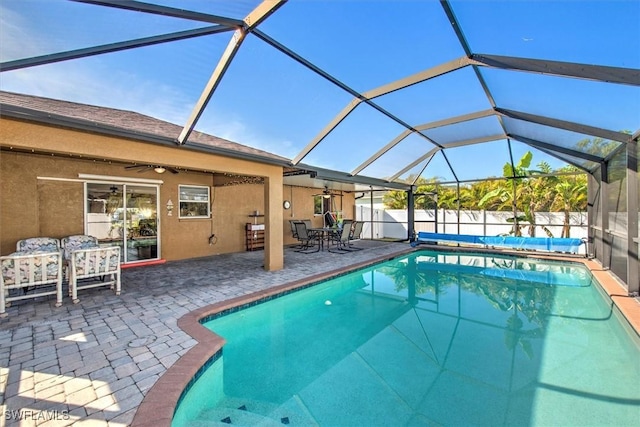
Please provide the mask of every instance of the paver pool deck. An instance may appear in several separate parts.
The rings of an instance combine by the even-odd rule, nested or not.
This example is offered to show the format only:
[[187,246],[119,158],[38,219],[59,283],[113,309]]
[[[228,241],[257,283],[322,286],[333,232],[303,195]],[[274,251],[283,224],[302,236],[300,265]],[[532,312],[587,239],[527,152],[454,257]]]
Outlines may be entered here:
[[122,273],[123,292],[119,297],[106,287],[79,291],[80,302],[74,306],[66,295],[61,308],[55,308],[52,297],[21,301],[8,309],[8,317],[0,321],[0,425],[41,426],[88,425],[126,426],[130,424],[145,394],[165,371],[198,342],[177,326],[178,319],[187,313],[207,305],[264,290],[282,284],[407,250],[409,244],[363,241],[358,244],[366,249],[345,254],[327,252],[304,254],[285,249],[285,269],[268,273],[262,268],[264,252],[246,252],[171,262],[161,265],[124,269]]
[[[285,249],[285,269],[269,273],[262,268],[264,252],[247,252],[215,256],[122,270],[123,293],[118,297],[106,287],[79,292],[80,304],[73,305],[67,296],[62,307],[55,308],[53,299],[26,300],[8,309],[8,317],[0,321],[0,426],[61,426],[68,425],[125,426],[130,425],[145,395],[164,373],[182,356],[196,345],[197,341],[178,326],[178,320],[186,314],[216,303],[270,289],[277,286],[384,257],[391,257],[411,249],[407,243],[361,241],[362,250],[345,254],[322,252],[308,255]],[[629,306],[631,321],[640,329],[640,305],[637,298],[620,297],[622,306]],[[622,294],[622,289],[602,271],[600,282],[609,280],[610,294]]]

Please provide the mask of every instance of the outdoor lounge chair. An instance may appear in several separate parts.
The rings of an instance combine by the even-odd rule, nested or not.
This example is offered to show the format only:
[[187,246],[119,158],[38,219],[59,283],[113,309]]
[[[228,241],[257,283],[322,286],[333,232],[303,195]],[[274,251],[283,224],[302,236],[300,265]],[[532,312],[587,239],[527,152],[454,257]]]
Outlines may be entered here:
[[[64,276],[68,281],[69,277],[69,267],[71,255],[73,251],[90,248],[94,248],[99,247],[98,240],[96,237],[88,235],[71,235],[73,236],[68,236],[61,239],[61,246],[63,254],[64,272]],[[72,294],[71,285],[68,290],[70,297]]]
[[[109,285],[112,290],[115,286],[115,294],[119,296],[121,291],[120,268],[120,247],[116,246],[110,247],[99,247],[80,249],[74,251],[70,253],[69,267],[69,285],[72,298],[74,304],[79,302],[77,295],[77,290]],[[95,280],[79,285],[77,280],[95,278]],[[109,276],[110,280],[104,282],[104,276]]]
[[354,250],[354,249],[349,248],[349,239],[351,232],[352,220],[344,220],[341,229],[336,230],[336,232],[331,234],[331,239],[335,244],[335,249],[332,251],[330,247],[328,252],[341,253],[350,252]]
[[16,250],[19,252],[56,252],[61,250],[60,243],[58,239],[47,237],[33,237],[35,238],[30,238],[19,240],[16,245]]
[[[56,307],[62,306],[62,283],[63,279],[62,268],[62,254],[58,239],[42,237],[19,240],[17,246],[18,251],[7,256],[0,257],[1,272],[0,277],[0,317],[6,317],[6,308],[12,301],[56,294]],[[21,295],[11,295],[9,291],[19,289],[23,291]],[[45,285],[56,285],[54,290],[42,289]],[[30,292],[33,288],[36,292]]]
[[[297,252],[306,253],[317,252],[321,249],[319,237],[316,233],[309,232],[305,223],[303,222],[295,222],[294,225],[296,229],[298,241],[300,242],[300,250],[297,250]],[[308,250],[317,244],[317,250],[313,251]]]
[[61,247],[63,251],[64,260],[69,261],[71,252],[80,249],[92,248],[99,247],[98,240],[96,237],[88,235],[72,235],[61,239]]

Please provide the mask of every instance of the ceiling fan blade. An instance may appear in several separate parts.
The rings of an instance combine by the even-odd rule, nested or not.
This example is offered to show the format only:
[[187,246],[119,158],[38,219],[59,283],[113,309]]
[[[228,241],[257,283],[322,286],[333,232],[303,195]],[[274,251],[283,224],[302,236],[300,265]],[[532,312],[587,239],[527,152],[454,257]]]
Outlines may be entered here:
[[147,165],[132,165],[128,166],[125,166],[125,169],[129,169],[142,168],[146,168],[149,166]]
[[169,171],[174,174],[178,174],[179,172],[178,170],[170,167],[166,167],[165,165],[165,169]]

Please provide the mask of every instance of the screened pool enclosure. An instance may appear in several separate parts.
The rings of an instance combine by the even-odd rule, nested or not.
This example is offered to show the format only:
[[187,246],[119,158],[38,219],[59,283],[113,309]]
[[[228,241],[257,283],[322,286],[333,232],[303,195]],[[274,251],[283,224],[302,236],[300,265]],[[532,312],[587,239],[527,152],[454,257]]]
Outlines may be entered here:
[[[301,172],[285,178],[285,183],[311,185],[343,191],[395,190],[407,193],[409,239],[415,230],[413,208],[418,185],[425,180],[458,186],[496,176],[512,183],[514,199],[523,176],[518,161],[531,152],[535,163],[544,165],[549,176],[570,171],[588,174],[588,252],[627,284],[629,293],[637,293],[640,285],[638,256],[640,97],[640,39],[637,32],[638,1],[543,2],[533,1],[291,1],[117,0],[7,0],[0,7],[2,90],[134,111],[183,126],[173,141],[188,148],[194,129],[289,158],[281,165]],[[3,116],[26,117],[36,112],[2,107]]]

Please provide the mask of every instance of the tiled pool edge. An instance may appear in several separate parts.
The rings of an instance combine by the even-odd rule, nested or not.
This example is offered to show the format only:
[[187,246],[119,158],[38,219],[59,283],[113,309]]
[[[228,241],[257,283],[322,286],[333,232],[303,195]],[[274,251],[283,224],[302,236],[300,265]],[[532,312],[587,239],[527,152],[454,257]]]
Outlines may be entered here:
[[602,266],[593,260],[583,260],[584,263],[594,276],[601,287],[611,299],[614,304],[635,331],[638,336],[640,336],[640,298],[634,298],[626,295],[626,289],[614,277],[608,270],[603,270]]
[[601,264],[591,259],[583,257],[560,257],[549,254],[527,254],[531,257],[561,261],[569,261],[581,263],[589,270],[599,285],[601,289],[611,300],[615,307],[627,321],[630,328],[640,337],[640,297],[631,297],[627,295],[627,290],[612,274],[608,269],[604,269]]
[[225,342],[222,338],[203,326],[201,320],[236,307],[253,303],[281,294],[300,289],[331,278],[340,275],[413,252],[423,248],[408,248],[403,250],[381,256],[348,266],[318,274],[260,291],[205,306],[186,314],[178,319],[178,326],[198,342],[195,346],[173,364],[158,380],[147,393],[138,408],[131,424],[132,427],[170,427],[178,403],[183,392],[197,375],[199,370],[220,352]]
[[[431,246],[420,246],[388,254],[355,264],[256,292],[202,307],[183,316],[178,321],[178,326],[199,343],[192,348],[164,373],[147,393],[139,407],[131,424],[132,427],[170,426],[179,400],[192,381],[196,378],[200,370],[219,354],[224,344],[224,339],[202,326],[202,320],[243,305],[247,305],[321,282],[330,278],[417,251],[428,250],[459,252],[493,252],[474,248],[459,248]],[[640,335],[640,302],[636,299],[622,294],[626,291],[615,278],[597,262],[581,257],[562,257],[545,254],[518,252],[496,251],[501,254],[582,263],[592,274],[602,288],[638,335]]]

